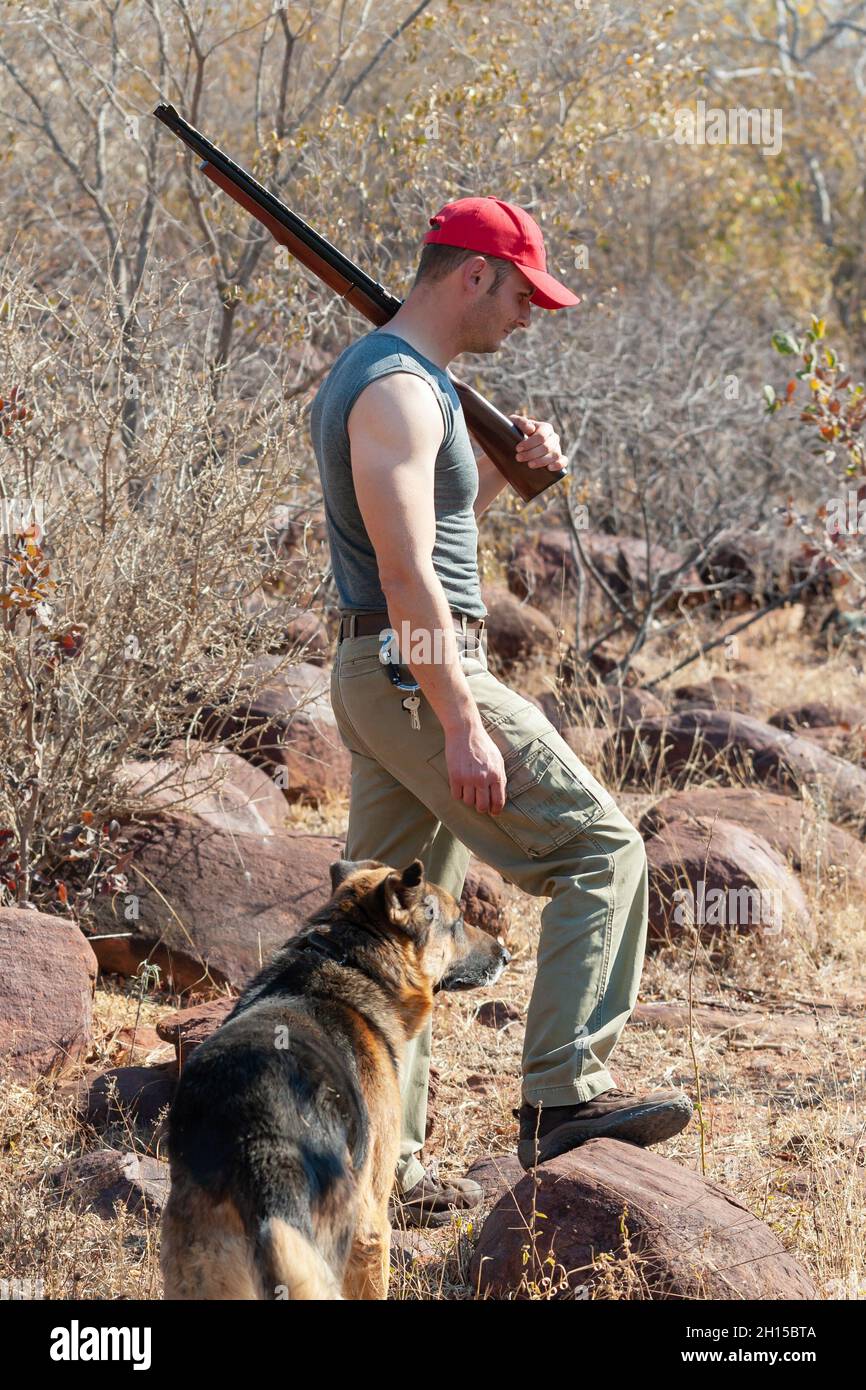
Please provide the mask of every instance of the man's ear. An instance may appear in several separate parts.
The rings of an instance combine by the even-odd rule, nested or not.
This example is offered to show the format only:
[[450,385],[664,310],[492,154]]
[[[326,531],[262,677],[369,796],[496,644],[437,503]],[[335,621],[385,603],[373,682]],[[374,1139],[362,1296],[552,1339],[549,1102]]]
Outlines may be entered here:
[[367,869],[381,867],[380,862],[370,859],[366,859],[358,861],[353,861],[342,858],[330,866],[331,885],[333,894],[349,875],[361,869]]

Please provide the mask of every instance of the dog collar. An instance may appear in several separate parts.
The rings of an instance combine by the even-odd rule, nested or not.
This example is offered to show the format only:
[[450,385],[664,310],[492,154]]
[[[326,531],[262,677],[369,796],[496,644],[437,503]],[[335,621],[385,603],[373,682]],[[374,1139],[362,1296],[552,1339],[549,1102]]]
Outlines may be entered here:
[[345,951],[336,952],[333,948],[333,941],[331,937],[317,930],[313,930],[296,939],[296,944],[302,949],[313,951],[340,964],[344,964],[346,959]]

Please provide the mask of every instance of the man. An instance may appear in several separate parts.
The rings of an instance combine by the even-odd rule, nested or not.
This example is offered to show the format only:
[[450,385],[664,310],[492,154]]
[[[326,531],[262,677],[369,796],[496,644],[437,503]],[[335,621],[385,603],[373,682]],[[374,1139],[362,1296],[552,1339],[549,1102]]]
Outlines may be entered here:
[[[483,453],[476,459],[447,365],[462,353],[495,353],[512,331],[530,326],[532,304],[550,310],[578,304],[578,298],[547,273],[542,231],[526,211],[490,196],[451,202],[432,218],[411,292],[388,324],[363,336],[340,355],[313,401],[311,431],[322,484],[333,570],[342,614],[330,692],[341,738],[353,756],[346,859],[375,859],[400,868],[418,854],[429,878],[460,898],[471,852],[530,894],[550,898],[542,912],[536,978],[526,1020],[518,1156],[525,1169],[600,1135],[646,1145],[670,1137],[689,1123],[692,1103],[678,1090],[639,1095],[616,1090],[607,1061],[636,1001],[647,928],[647,862],[639,834],[536,706],[491,676],[481,638],[486,614],[477,573],[477,521],[506,483]],[[396,1183],[406,1221],[439,1225],[481,1201],[481,1187],[465,1179],[442,1180],[418,1160],[425,1134],[430,1028],[411,1044],[402,1080],[403,1136]],[[558,436],[548,422],[513,415],[524,436],[516,456],[528,468],[565,469]],[[379,653],[397,634],[398,653],[387,668]]]

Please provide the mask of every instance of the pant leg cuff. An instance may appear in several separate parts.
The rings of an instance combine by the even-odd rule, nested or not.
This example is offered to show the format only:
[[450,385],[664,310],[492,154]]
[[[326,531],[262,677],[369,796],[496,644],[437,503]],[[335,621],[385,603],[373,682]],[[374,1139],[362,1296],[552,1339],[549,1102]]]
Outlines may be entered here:
[[523,1100],[534,1107],[543,1106],[561,1106],[581,1103],[594,1099],[606,1091],[615,1088],[615,1083],[610,1073],[604,1069],[569,1085],[550,1087],[533,1087],[524,1080],[523,1091]]
[[413,1154],[400,1162],[395,1170],[395,1183],[400,1194],[406,1194],[425,1177],[425,1170],[417,1155]]

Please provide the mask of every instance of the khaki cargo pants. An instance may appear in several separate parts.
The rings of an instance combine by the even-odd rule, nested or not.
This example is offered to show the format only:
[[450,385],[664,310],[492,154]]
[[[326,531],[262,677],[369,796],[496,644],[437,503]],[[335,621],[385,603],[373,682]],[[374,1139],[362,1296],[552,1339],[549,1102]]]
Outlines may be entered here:
[[[527,1014],[522,1063],[522,1098],[533,1104],[564,1105],[590,1099],[615,1085],[606,1064],[636,1001],[644,955],[647,921],[647,870],[643,839],[538,708],[495,678],[488,670],[485,635],[479,644],[470,628],[466,638],[456,634],[462,668],[486,730],[503,753],[508,797],[498,817],[481,813],[451,796],[441,723],[420,691],[420,731],[412,728],[410,714],[379,660],[379,633],[345,638],[335,648],[331,679],[331,699],[340,735],[352,756],[351,791],[345,857],[351,860],[372,858],[402,870],[416,855],[424,862],[427,878],[460,899],[471,853],[528,894],[551,899],[542,910],[535,982]],[[431,1040],[429,1025],[409,1046],[402,1076],[402,1144],[395,1182],[404,1193],[425,1173],[418,1156],[425,1134]]]

